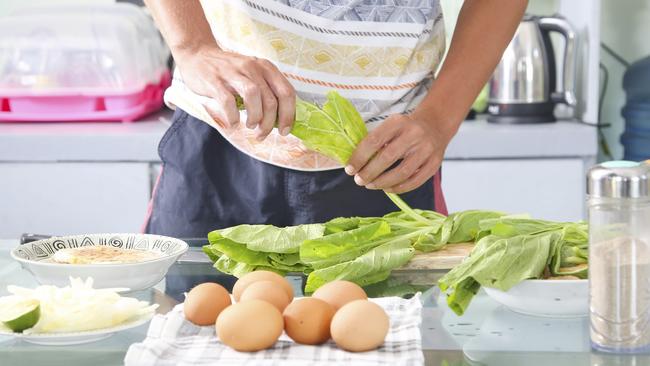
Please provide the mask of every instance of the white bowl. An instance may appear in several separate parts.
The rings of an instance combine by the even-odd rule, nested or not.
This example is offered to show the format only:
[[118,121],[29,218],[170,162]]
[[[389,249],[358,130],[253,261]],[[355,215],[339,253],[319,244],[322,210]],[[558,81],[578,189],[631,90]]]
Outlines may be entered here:
[[[69,277],[94,278],[94,288],[128,288],[132,291],[144,290],[155,285],[163,279],[171,265],[183,254],[188,250],[188,244],[181,240],[164,236],[145,234],[90,234],[84,235],[57,237],[36,241],[18,246],[12,250],[11,256],[21,264],[23,268],[32,273],[40,284],[60,286],[61,287],[69,285]],[[119,248],[154,251],[162,255],[158,258],[142,262],[118,264],[60,264],[46,261],[57,251],[66,248],[73,248],[94,245],[105,245]]]
[[577,317],[588,316],[589,309],[588,298],[589,289],[588,280],[525,280],[506,292],[493,288],[483,287],[488,296],[503,305],[516,312],[529,315],[548,317]]

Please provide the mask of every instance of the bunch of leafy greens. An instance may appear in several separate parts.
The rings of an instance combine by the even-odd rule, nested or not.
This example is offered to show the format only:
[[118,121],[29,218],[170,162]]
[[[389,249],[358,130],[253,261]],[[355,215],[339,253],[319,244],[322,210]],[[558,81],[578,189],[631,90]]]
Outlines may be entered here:
[[583,279],[587,277],[588,245],[588,228],[586,223],[562,223],[511,216],[504,216],[499,218],[483,219],[478,221],[477,243],[469,257],[439,280],[439,287],[447,293],[447,302],[451,309],[460,316],[464,313],[473,297],[482,286],[495,288],[505,291],[524,280],[553,276],[572,276]]
[[262,269],[284,274],[291,272],[301,272],[308,275],[305,291],[312,292],[325,283],[335,280],[347,280],[365,286],[386,280],[393,269],[400,267],[409,261],[417,250],[424,251],[438,250],[449,244],[474,240],[479,233],[478,222],[481,217],[487,219],[501,217],[502,213],[474,210],[457,213],[446,217],[432,211],[413,210],[427,220],[426,224],[401,211],[391,213],[381,217],[364,217],[336,218],[325,223],[294,226],[281,228],[268,225],[241,225],[211,232],[208,237],[210,243],[202,249],[215,263],[215,268],[222,272],[232,274],[238,277],[255,270]]
[[249,272],[260,269],[272,271],[280,273],[305,271],[308,267],[300,262],[299,253],[300,244],[305,240],[322,236],[324,232],[324,225],[318,224],[309,224],[291,227],[281,228],[270,225],[242,225],[210,232],[208,236],[209,245],[204,246],[203,250],[214,263],[214,267],[219,271],[240,277]]
[[[357,146],[367,134],[367,129],[362,117],[351,102],[333,90],[327,93],[327,100],[321,108],[313,104],[297,99],[296,106],[296,117],[291,134],[299,138],[305,146],[337,161],[344,165],[347,163]],[[430,223],[409,206],[397,194],[385,192],[387,196],[395,203],[398,208],[415,220],[425,223]]]
[[[335,160],[344,165],[347,163],[357,146],[367,134],[367,128],[361,116],[352,103],[334,90],[328,92],[326,102],[320,107],[296,97],[296,107],[295,120],[290,134],[300,139],[305,146]],[[418,221],[429,224],[426,218],[420,215],[414,210],[396,194],[385,192],[389,199],[403,212]],[[240,96],[236,96],[236,104],[239,109],[244,109],[244,102]]]
[[[204,247],[205,252],[213,259],[218,270],[239,276],[257,269],[266,269],[281,273],[302,271],[308,275],[305,292],[310,292],[330,281],[342,279],[353,281],[361,285],[385,283],[392,270],[408,262],[416,250],[425,252],[438,250],[450,243],[478,241],[470,257],[439,280],[440,289],[447,292],[448,305],[458,314],[462,314],[481,285],[506,290],[526,279],[539,278],[545,275],[587,277],[587,225],[583,223],[560,223],[509,216],[496,212],[474,210],[459,212],[446,217],[434,212],[411,209],[397,194],[386,193],[400,210],[380,218],[337,218],[326,223],[283,228],[266,225],[241,225],[233,228],[214,231],[209,234],[210,245]],[[353,105],[334,91],[330,91],[322,108],[299,99],[296,103],[296,119],[291,132],[308,147],[340,162],[346,164],[357,146],[367,134],[366,126]]]

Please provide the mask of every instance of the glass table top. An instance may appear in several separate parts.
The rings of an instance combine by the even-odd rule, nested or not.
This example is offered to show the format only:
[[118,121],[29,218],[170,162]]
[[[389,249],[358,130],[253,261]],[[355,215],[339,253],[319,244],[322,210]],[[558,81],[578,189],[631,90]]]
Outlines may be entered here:
[[[588,318],[557,319],[522,315],[511,311],[495,302],[482,292],[477,295],[466,313],[461,317],[455,315],[448,307],[434,283],[445,272],[437,271],[394,272],[390,279],[390,289],[423,291],[422,336],[425,364],[438,366],[481,365],[571,366],[580,365],[650,365],[650,355],[610,355],[590,351]],[[32,344],[6,336],[0,336],[0,366],[17,365],[91,365],[96,366],[121,364],[129,345],[144,340],[147,329],[147,324],[117,333],[107,339],[87,344],[68,346],[44,346]],[[165,313],[180,301],[182,293],[196,284],[207,281],[218,281],[228,288],[234,284],[234,278],[218,274],[208,263],[176,263],[170,270],[165,280],[152,289],[128,294],[138,298],[159,304],[158,313]],[[7,294],[6,288],[9,284],[30,287],[38,285],[32,276],[10,257],[9,250],[18,244],[18,240],[0,240],[0,297]],[[303,278],[299,276],[289,276],[299,297]],[[382,289],[376,288],[377,294]]]

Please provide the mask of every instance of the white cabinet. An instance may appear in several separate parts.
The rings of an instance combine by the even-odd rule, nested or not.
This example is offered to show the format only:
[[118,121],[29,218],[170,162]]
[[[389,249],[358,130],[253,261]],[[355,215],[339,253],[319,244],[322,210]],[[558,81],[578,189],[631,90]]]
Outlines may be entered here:
[[553,220],[572,221],[585,219],[585,195],[584,184],[585,170],[592,162],[577,158],[567,158],[563,159],[509,159],[487,160],[455,160],[445,161],[443,165],[442,184],[449,212],[471,209],[481,209],[500,210],[511,213],[527,213],[536,218]]
[[95,232],[138,232],[144,220],[150,193],[150,169],[148,162],[98,162],[80,163],[68,162],[36,163],[0,163],[0,238],[17,238],[23,231],[41,234],[69,234]]

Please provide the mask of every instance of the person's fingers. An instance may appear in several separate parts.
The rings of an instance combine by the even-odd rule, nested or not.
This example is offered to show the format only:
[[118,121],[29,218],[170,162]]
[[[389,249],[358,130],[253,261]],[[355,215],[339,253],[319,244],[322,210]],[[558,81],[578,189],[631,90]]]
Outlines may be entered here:
[[295,109],[296,97],[294,88],[279,70],[272,63],[267,60],[260,60],[264,71],[264,77],[277,99],[278,104],[277,113],[277,121],[278,129],[281,135],[285,136],[289,134],[295,118]]
[[247,116],[246,125],[248,128],[253,129],[257,127],[262,121],[263,117],[263,106],[261,89],[258,81],[251,80],[249,76],[242,74],[238,74],[229,77],[228,82],[231,87],[242,97],[245,107]]
[[364,186],[374,181],[379,176],[387,170],[396,162],[404,157],[407,151],[412,147],[410,141],[406,138],[405,134],[400,134],[379,150],[361,170],[355,175],[354,179],[357,184]]
[[411,191],[419,187],[423,184],[432,176],[435,171],[437,164],[434,160],[428,160],[425,164],[418,169],[414,174],[405,181],[391,188],[385,189],[386,192],[399,194]]
[[233,126],[239,123],[239,111],[237,108],[235,98],[232,91],[220,80],[217,80],[210,84],[210,95],[207,96],[211,99],[205,106],[207,111],[212,117],[214,119],[228,126]]
[[416,170],[424,164],[426,160],[426,155],[413,150],[414,151],[409,152],[399,165],[385,172],[372,181],[369,182],[365,187],[369,189],[384,189],[393,187],[403,183],[409,178],[414,175]]
[[400,127],[400,121],[387,119],[382,125],[370,132],[358,145],[347,163],[345,170],[348,175],[355,175],[369,162],[372,157],[398,134]]
[[263,79],[260,83],[260,88],[262,96],[263,116],[262,120],[258,127],[256,134],[256,138],[261,141],[271,132],[274,127],[277,118],[278,106],[278,102],[273,92]]

